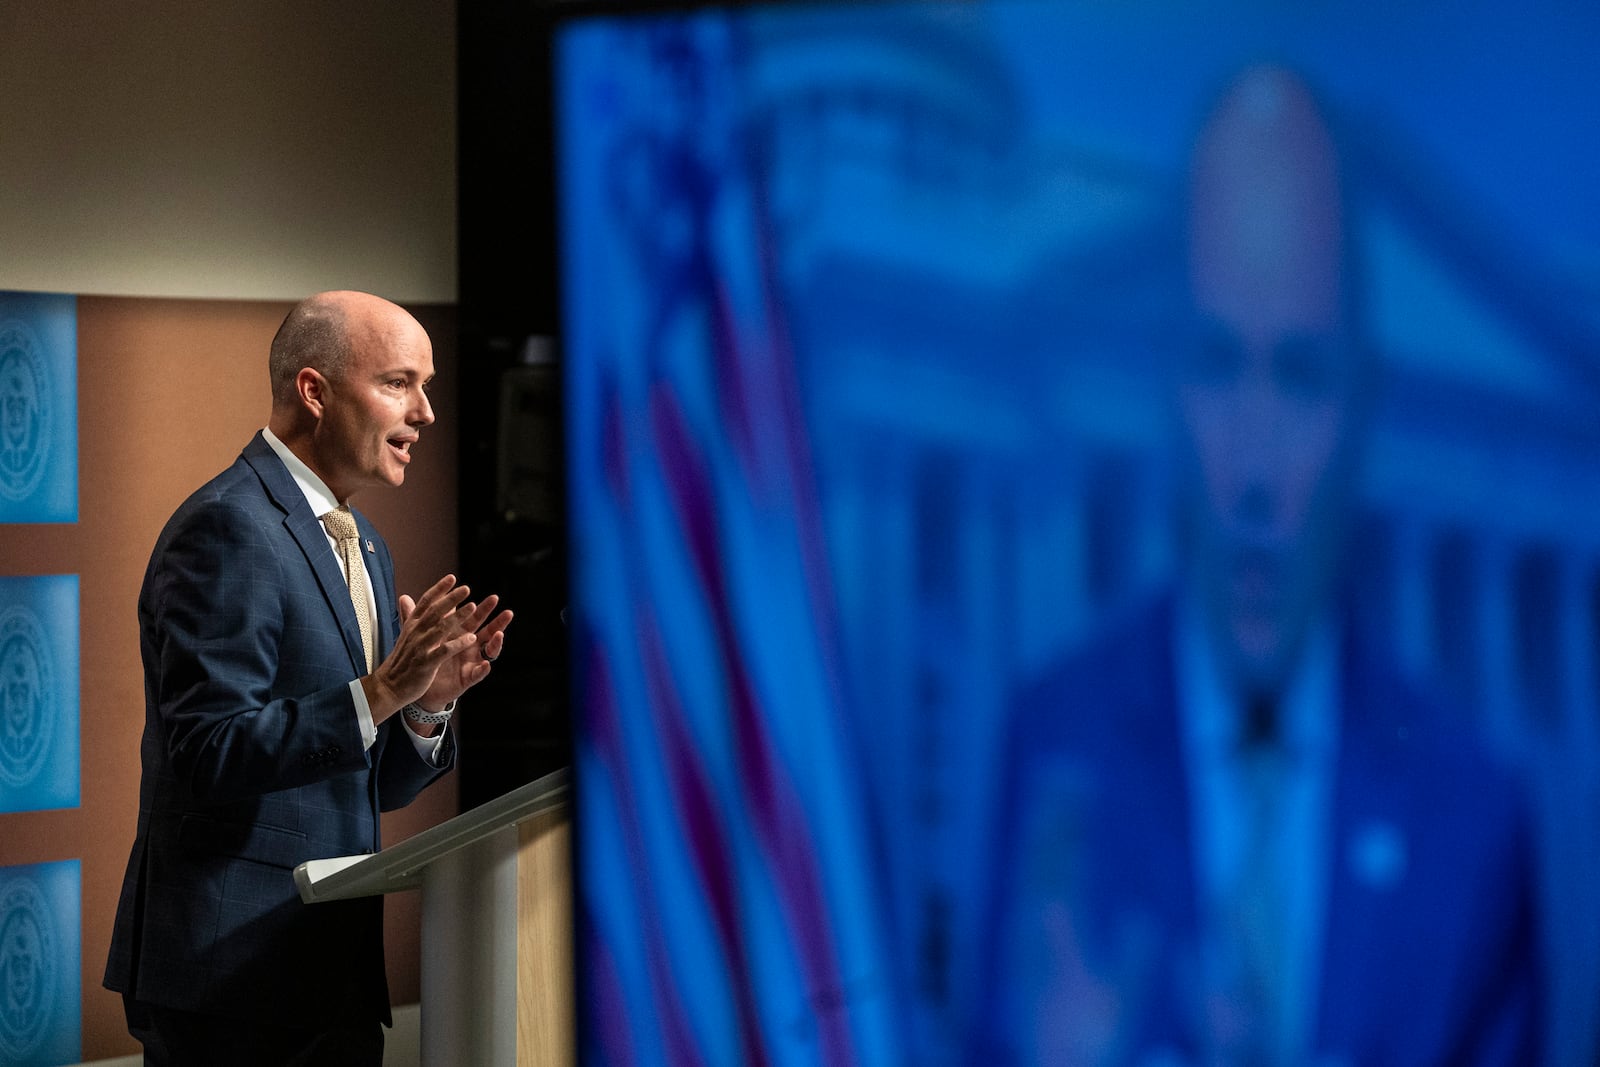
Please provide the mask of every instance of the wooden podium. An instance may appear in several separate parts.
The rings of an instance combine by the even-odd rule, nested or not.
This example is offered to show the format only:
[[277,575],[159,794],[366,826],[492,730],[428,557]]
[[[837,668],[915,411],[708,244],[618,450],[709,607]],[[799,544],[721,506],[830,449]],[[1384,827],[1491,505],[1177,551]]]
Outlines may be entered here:
[[567,1065],[575,1062],[568,772],[561,769],[375,854],[314,860],[302,864],[293,871],[300,894],[307,904],[418,888],[422,889],[421,1060],[423,1067],[469,1064],[496,1067]]

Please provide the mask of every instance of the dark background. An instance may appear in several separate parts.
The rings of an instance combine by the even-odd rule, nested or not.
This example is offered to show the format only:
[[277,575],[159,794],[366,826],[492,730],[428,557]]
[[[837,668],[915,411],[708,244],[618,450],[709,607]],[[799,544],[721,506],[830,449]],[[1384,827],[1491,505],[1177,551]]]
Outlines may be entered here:
[[[553,13],[546,5],[493,1],[462,4],[458,10],[459,127],[460,495],[460,552],[465,581],[498,592],[515,614],[508,654],[472,696],[473,714],[461,733],[460,798],[463,811],[568,763],[565,626],[561,617],[566,597],[558,364],[551,359],[557,327],[548,42]],[[528,352],[542,353],[547,361],[528,364]]]

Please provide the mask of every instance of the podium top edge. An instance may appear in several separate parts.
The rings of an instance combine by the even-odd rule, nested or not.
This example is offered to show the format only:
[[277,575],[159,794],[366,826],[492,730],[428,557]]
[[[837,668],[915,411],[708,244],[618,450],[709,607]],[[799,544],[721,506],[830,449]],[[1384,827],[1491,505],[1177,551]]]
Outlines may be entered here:
[[[405,840],[336,870],[328,871],[329,864],[312,861],[300,864],[293,873],[303,901],[308,903],[382,894],[418,886],[422,873],[432,862],[534,817],[566,806],[569,790],[569,769],[561,768],[419,833]],[[320,876],[314,873],[312,863],[326,873]]]

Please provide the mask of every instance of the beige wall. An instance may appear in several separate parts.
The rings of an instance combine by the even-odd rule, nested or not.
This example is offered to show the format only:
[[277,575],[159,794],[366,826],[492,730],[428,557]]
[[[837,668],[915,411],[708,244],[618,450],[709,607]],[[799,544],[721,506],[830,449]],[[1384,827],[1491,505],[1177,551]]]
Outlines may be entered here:
[[324,288],[361,287],[403,302],[451,303],[456,300],[455,175],[455,1],[436,0],[3,0],[0,17],[0,288],[117,295],[290,299]]

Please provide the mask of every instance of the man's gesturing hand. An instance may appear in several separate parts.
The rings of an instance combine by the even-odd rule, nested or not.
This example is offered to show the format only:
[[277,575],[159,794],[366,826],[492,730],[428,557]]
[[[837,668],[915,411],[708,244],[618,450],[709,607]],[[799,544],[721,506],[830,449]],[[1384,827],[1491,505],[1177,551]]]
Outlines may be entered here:
[[400,598],[401,627],[396,642],[387,657],[362,682],[374,722],[380,722],[428,693],[442,665],[472,648],[479,641],[474,623],[479,609],[465,603],[470,591],[467,586],[457,585],[454,575],[445,575],[413,602],[407,595]]
[[[476,634],[476,641],[443,661],[439,666],[432,683],[418,702],[425,710],[438,710],[456,699],[469,688],[489,676],[492,662],[500,655],[504,645],[505,630],[513,618],[510,610],[494,613],[499,596],[491,595],[476,605],[469,601],[462,603],[453,613],[465,632]],[[410,616],[409,598],[402,596],[400,600],[401,615],[404,619]]]

